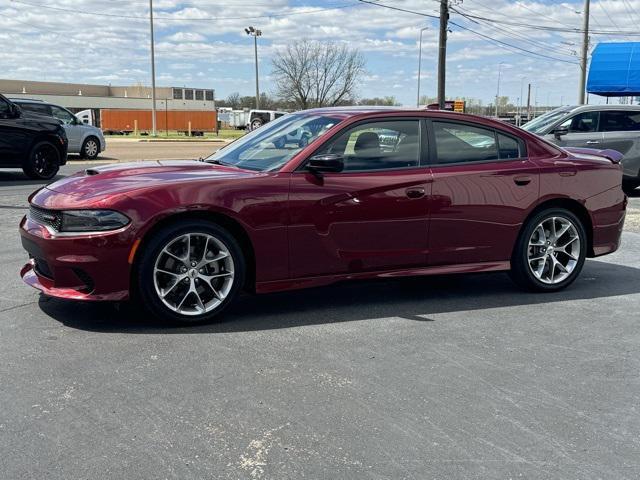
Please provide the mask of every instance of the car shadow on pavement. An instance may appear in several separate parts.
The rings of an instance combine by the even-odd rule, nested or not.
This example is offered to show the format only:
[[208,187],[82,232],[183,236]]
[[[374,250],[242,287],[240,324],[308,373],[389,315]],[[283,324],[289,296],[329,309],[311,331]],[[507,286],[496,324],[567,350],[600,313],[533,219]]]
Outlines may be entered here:
[[137,307],[128,303],[118,304],[80,303],[40,297],[39,305],[43,312],[67,326],[88,331],[140,334],[153,333],[217,333],[266,330],[391,317],[399,317],[414,321],[431,321],[430,315],[504,307],[512,307],[607,297],[640,293],[640,269],[596,261],[588,261],[581,275],[573,285],[563,291],[554,293],[530,293],[519,290],[504,273],[439,276],[343,283],[327,287],[263,295],[243,295],[223,315],[221,321],[212,324],[183,327],[171,327],[162,324]]

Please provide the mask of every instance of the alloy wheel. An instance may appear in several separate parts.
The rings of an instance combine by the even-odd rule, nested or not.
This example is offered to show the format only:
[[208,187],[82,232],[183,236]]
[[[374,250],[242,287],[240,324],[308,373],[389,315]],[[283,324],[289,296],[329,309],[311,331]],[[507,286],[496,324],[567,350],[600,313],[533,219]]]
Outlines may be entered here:
[[527,259],[530,270],[539,281],[551,285],[561,283],[570,276],[578,264],[580,257],[581,241],[576,227],[572,221],[567,218],[559,216],[553,216],[545,219],[538,224],[529,238]]
[[221,305],[232,289],[234,282],[234,263],[231,253],[222,241],[212,235],[204,233],[186,233],[172,240],[162,249],[155,260],[153,277],[156,294],[166,307],[179,314],[190,316],[198,316],[212,311]]
[[55,172],[57,164],[57,153],[54,147],[48,144],[43,144],[35,151],[33,159],[33,167],[38,176],[42,178],[48,178]]
[[84,152],[86,157],[92,158],[96,156],[98,152],[98,146],[96,141],[94,140],[88,140],[85,144],[85,150]]

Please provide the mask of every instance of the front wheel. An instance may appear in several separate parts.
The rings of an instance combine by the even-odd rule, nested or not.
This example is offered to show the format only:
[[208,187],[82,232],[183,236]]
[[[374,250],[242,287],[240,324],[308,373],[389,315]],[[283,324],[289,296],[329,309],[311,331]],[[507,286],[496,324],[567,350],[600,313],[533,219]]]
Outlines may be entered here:
[[84,142],[81,149],[81,157],[86,159],[93,160],[97,158],[100,151],[100,144],[97,138],[93,137],[88,137]]
[[210,322],[230,304],[243,286],[245,274],[245,261],[240,246],[233,236],[217,225],[209,222],[195,221],[180,221],[165,228],[155,235],[146,247],[140,260],[137,275],[138,294],[143,303],[155,316],[173,323],[190,324]]
[[587,236],[583,225],[579,218],[570,211],[563,209],[548,209],[537,214],[528,221],[521,234],[513,254],[511,276],[518,285],[528,290],[547,291],[557,291],[570,285],[578,276],[583,266],[586,257],[587,245]]
[[24,173],[30,178],[41,180],[48,180],[54,177],[58,172],[60,165],[60,154],[56,147],[51,143],[47,141],[43,141],[36,144],[32,149],[23,168]]

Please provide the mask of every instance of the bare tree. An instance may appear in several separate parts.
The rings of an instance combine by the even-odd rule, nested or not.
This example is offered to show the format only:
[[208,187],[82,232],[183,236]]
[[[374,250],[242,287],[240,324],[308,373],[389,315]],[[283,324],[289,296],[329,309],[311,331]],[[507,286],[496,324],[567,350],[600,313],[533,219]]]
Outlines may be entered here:
[[333,106],[343,104],[353,98],[358,80],[364,72],[365,61],[358,49],[351,49],[344,45],[305,40],[291,45],[277,54],[272,61],[273,71],[278,96],[285,101],[294,103],[296,107],[302,109],[325,106]]
[[238,92],[234,92],[229,95],[226,100],[226,105],[234,109],[237,109],[241,107],[241,97],[239,93]]

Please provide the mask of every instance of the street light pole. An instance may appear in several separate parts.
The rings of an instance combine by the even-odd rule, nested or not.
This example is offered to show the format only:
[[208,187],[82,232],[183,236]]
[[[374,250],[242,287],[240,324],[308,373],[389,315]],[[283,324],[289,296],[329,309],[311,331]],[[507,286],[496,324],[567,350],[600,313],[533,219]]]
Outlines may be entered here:
[[254,46],[255,68],[256,96],[256,109],[260,108],[259,78],[258,60],[257,43],[257,37],[262,36],[262,31],[251,26],[244,29],[247,35],[253,36],[254,40]]
[[498,74],[497,89],[495,105],[495,117],[498,118],[498,105],[500,89],[501,69],[504,62],[500,62],[499,65]]
[[422,49],[422,44],[423,32],[429,28],[425,27],[420,30],[419,41],[419,59],[418,68],[417,91],[417,99],[416,106],[419,107],[420,105],[420,98],[421,76],[421,71]]
[[154,32],[153,9],[153,0],[149,0],[150,16],[150,25],[151,59],[152,100],[152,136],[156,137],[156,95],[155,72],[155,62],[154,39]]

